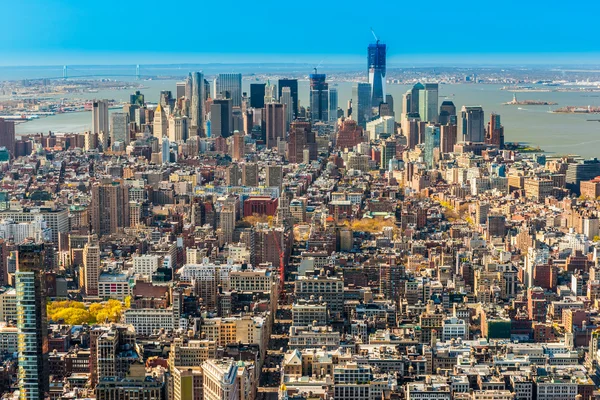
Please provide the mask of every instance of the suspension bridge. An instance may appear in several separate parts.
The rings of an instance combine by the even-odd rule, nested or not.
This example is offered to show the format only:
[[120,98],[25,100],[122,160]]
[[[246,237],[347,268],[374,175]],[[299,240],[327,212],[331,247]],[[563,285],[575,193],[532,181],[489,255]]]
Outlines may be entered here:
[[139,64],[135,66],[135,70],[128,71],[122,66],[116,66],[112,71],[108,68],[96,69],[77,69],[67,65],[63,65],[62,76],[46,77],[40,79],[61,79],[65,80],[70,79],[84,78],[119,77],[133,77],[137,80],[149,79],[150,78],[155,78],[158,74],[149,74],[147,70],[142,71],[142,70]]

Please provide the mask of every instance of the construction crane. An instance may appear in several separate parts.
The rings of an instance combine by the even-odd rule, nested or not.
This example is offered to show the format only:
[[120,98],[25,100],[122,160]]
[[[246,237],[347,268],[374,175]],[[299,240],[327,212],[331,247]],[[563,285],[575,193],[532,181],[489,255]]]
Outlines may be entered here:
[[379,44],[379,40],[380,41],[376,35],[372,27],[371,30],[371,31],[376,41],[376,44]]

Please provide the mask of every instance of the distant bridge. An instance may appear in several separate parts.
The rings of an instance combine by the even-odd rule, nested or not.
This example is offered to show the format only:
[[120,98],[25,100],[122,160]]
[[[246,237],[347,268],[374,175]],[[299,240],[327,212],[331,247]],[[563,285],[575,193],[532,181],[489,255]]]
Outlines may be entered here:
[[[63,72],[62,76],[51,77],[41,78],[39,79],[68,79],[81,78],[104,77],[135,77],[136,80],[151,78],[155,77],[157,75],[147,75],[149,74],[142,75],[140,71],[140,66],[139,64],[135,66],[135,73],[123,73],[119,72],[113,73],[96,73],[92,72],[84,74],[85,71],[77,70],[67,66],[68,65],[63,66]],[[71,73],[75,70],[76,75],[71,75]]]

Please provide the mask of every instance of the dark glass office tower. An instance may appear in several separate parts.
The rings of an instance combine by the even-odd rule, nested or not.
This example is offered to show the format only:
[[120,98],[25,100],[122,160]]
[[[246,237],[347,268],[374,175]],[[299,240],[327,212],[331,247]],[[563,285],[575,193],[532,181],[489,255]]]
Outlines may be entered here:
[[371,103],[373,107],[378,107],[380,103],[385,102],[386,98],[385,84],[386,82],[385,75],[386,77],[386,45],[377,41],[377,42],[368,46],[368,72],[369,82],[371,85]]
[[45,394],[48,390],[49,381],[48,360],[48,347],[45,278],[45,250],[43,244],[27,243],[18,246],[16,276],[17,310],[17,325],[19,330],[18,341],[18,382],[20,393],[19,398],[25,400],[41,400],[45,398]]
[[264,108],[265,105],[264,101],[265,93],[265,89],[266,83],[251,83],[250,86],[250,107],[255,108]]
[[329,100],[328,85],[325,74],[310,74],[310,97],[311,119],[312,122],[320,121],[327,122],[328,118],[329,106],[328,107]]
[[282,98],[282,89],[289,86],[293,103],[293,113],[294,118],[298,118],[298,111],[299,107],[298,98],[298,83],[297,79],[279,79],[278,84],[278,98]]

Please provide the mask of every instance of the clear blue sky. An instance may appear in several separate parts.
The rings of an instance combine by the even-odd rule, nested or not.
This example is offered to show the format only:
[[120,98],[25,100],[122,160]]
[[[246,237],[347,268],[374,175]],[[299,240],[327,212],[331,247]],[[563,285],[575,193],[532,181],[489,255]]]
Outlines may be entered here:
[[327,58],[329,62],[363,62],[367,43],[372,40],[370,26],[387,43],[390,63],[423,58],[460,59],[463,54],[473,60],[504,59],[534,58],[538,55],[552,60],[553,54],[576,63],[600,59],[600,44],[596,19],[600,12],[600,1],[569,2],[554,0],[516,0],[412,1],[407,0],[367,1],[361,0],[304,2],[300,1],[272,0],[254,2],[201,0],[155,1],[105,0],[1,0],[2,36],[0,40],[0,65],[33,65],[91,63],[146,63],[292,61],[313,61],[318,58]]

